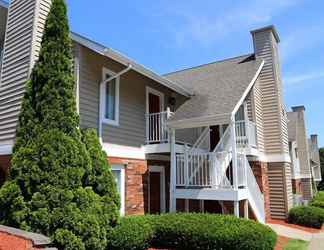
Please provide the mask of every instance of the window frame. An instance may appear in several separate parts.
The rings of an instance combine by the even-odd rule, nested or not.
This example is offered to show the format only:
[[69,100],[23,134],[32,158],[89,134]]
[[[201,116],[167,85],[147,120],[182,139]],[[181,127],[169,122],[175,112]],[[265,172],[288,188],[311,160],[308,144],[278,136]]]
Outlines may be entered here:
[[[105,117],[106,111],[106,95],[107,85],[108,83],[101,84],[100,88],[101,106],[101,119],[102,123],[114,126],[119,126],[119,103],[120,83],[120,78],[118,75],[115,79],[115,119],[110,119]],[[107,74],[111,76],[116,76],[116,72],[114,72],[104,67],[103,66],[102,73],[102,81],[106,80],[106,76]]]
[[120,215],[124,216],[125,214],[125,196],[126,198],[125,191],[125,184],[126,186],[125,179],[125,165],[121,164],[111,164],[111,167],[112,171],[120,171],[120,182],[121,180],[120,187]]

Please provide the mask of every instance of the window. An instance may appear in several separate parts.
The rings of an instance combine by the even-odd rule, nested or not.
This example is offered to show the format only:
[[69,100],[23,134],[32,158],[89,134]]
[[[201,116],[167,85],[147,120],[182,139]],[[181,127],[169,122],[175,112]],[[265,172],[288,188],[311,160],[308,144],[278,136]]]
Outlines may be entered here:
[[112,167],[112,172],[115,178],[115,179],[117,186],[117,190],[120,196],[120,202],[121,206],[120,211],[121,215],[124,215],[125,213],[125,170],[124,165],[113,164]]
[[[120,125],[119,124],[119,77],[117,77],[106,83],[101,85],[101,112],[102,120],[104,123],[116,126]],[[103,71],[103,80],[109,79],[110,78],[115,75],[115,73],[109,70],[104,68]]]

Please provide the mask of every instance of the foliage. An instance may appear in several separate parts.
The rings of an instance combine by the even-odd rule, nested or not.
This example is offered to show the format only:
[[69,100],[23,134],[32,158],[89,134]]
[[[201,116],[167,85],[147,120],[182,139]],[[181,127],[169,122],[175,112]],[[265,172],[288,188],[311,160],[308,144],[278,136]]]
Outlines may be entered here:
[[319,191],[315,196],[310,203],[311,206],[319,207],[324,209],[324,191]]
[[308,242],[301,240],[296,239],[292,239],[288,241],[287,246],[286,244],[283,248],[283,250],[307,250],[308,244]]
[[160,248],[177,249],[186,249],[190,250],[199,249],[214,249],[233,250],[238,249],[242,250],[246,249],[273,249],[276,242],[276,234],[268,227],[252,221],[237,218],[230,216],[211,214],[198,214],[181,213],[177,214],[172,214],[126,217],[121,220],[121,224],[116,227],[113,233],[109,235],[108,249],[118,250],[122,249],[127,250],[134,250],[145,249],[149,246]]
[[321,228],[321,227],[324,222],[324,209],[316,207],[310,206],[300,206],[298,207],[292,208],[289,212],[288,218],[288,222],[294,224],[302,225],[303,226],[317,228]]
[[319,190],[323,190],[324,192],[324,148],[320,148],[319,151],[320,157],[320,161],[321,171],[322,181],[319,183],[318,188]]
[[16,227],[50,236],[59,247],[66,249],[106,249],[107,236],[119,219],[119,199],[113,177],[95,132],[87,130],[81,134],[79,128],[79,119],[75,105],[71,42],[69,36],[69,31],[66,6],[64,0],[53,0],[50,12],[47,19],[39,58],[34,67],[24,95],[17,131],[16,142],[14,147],[9,180],[0,188],[0,224]]

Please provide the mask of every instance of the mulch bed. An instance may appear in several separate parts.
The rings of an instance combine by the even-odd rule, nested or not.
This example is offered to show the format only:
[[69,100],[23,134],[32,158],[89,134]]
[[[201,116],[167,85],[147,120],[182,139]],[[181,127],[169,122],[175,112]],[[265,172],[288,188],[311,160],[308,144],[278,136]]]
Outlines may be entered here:
[[290,238],[285,237],[283,236],[279,236],[278,234],[277,242],[275,247],[274,250],[282,250],[285,245],[287,244],[290,239]]

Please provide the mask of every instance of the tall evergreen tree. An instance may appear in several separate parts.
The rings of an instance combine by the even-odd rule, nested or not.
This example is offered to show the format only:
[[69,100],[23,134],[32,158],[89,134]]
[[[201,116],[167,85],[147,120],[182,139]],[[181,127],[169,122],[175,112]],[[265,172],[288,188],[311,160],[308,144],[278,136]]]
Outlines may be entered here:
[[34,67],[26,88],[18,124],[16,140],[13,152],[12,165],[10,172],[10,179],[0,188],[0,223],[44,234],[51,236],[57,245],[66,249],[106,249],[106,237],[111,227],[117,222],[119,213],[119,199],[112,174],[95,133],[90,131],[85,131],[82,138],[79,128],[79,118],[76,110],[72,61],[72,53],[67,16],[67,9],[64,0],[52,0],[52,6],[47,18],[39,58]]

